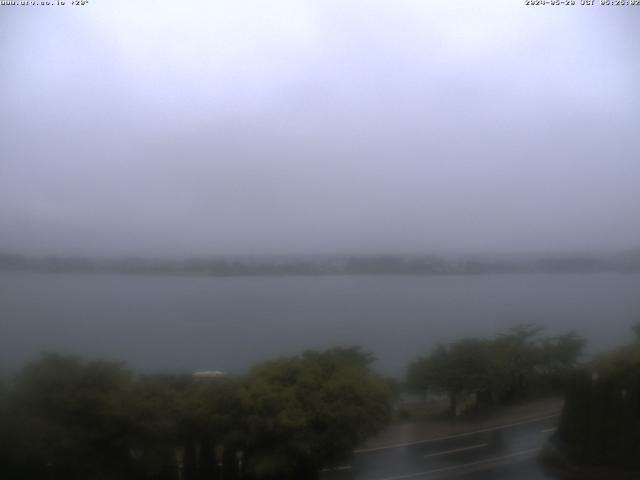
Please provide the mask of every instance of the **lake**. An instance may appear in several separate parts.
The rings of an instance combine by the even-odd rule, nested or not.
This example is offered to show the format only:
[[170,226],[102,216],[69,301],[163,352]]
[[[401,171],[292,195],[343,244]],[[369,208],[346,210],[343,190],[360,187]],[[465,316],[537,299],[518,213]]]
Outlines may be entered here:
[[278,355],[297,353],[308,348],[321,348],[336,345],[359,345],[377,356],[376,369],[387,374],[402,374],[408,363],[437,344],[470,335],[491,336],[517,323],[534,322],[547,326],[550,334],[574,329],[588,338],[590,353],[603,350],[631,338],[629,326],[640,319],[640,274],[517,274],[458,276],[337,276],[225,277],[59,274],[1,272],[0,277],[0,370],[11,373],[42,351],[57,351],[125,361],[133,369],[143,372],[213,370],[241,373],[257,361]]

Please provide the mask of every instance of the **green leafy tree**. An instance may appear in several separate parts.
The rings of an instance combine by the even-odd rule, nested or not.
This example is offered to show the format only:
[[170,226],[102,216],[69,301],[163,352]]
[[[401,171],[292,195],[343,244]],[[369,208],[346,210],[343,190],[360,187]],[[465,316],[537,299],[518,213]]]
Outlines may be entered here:
[[194,417],[189,408],[190,397],[192,393],[193,383],[191,376],[185,375],[175,375],[158,374],[143,376],[137,379],[127,393],[125,407],[127,427],[127,443],[138,474],[154,477],[168,470],[178,469],[176,450],[184,450],[193,431]]
[[640,342],[640,321],[639,321],[632,326],[632,330],[634,334],[635,338],[635,340]]
[[586,343],[585,339],[574,332],[546,338],[541,341],[541,347],[543,356],[543,360],[546,365],[551,368],[569,368],[574,366],[582,354]]
[[249,375],[245,401],[246,425],[249,436],[250,471],[258,478],[315,478],[320,467],[344,460],[359,443],[382,427],[390,417],[390,393],[384,381],[373,374],[368,368],[372,357],[354,348],[336,348],[322,352],[307,352],[300,356],[277,359],[257,366]]
[[430,388],[432,387],[431,383],[429,363],[426,357],[420,357],[409,365],[406,375],[405,382],[409,391],[425,396],[425,400]]
[[5,380],[0,380],[0,465],[9,465],[11,460],[11,452],[12,434],[9,414],[8,403],[8,398],[9,392]]
[[588,467],[606,467],[607,478],[637,478],[640,470],[640,458],[638,454],[638,441],[640,434],[640,341],[634,340],[628,344],[601,355],[577,369],[571,375],[566,394],[564,406],[558,429],[556,453],[552,459],[562,465],[568,461],[572,471],[577,472],[576,465]]
[[407,383],[415,391],[424,392],[428,389],[446,392],[449,398],[451,415],[458,413],[459,398],[473,396],[476,410],[486,410],[498,402],[511,402],[521,400],[533,393],[541,393],[564,386],[585,345],[584,339],[572,332],[567,334],[541,339],[539,335],[542,329],[534,325],[520,325],[491,340],[477,339],[464,339],[445,346],[438,346],[432,353],[413,362],[407,370]]
[[574,332],[552,337],[540,338],[541,327],[529,324],[525,324],[511,329],[505,334],[499,336],[493,343],[498,360],[498,369],[503,380],[502,393],[502,400],[509,402],[519,401],[537,392],[542,393],[550,389],[557,389],[561,387],[570,371],[574,368],[586,344],[585,340]]
[[499,335],[494,341],[493,346],[498,363],[498,367],[502,381],[502,399],[508,402],[520,401],[525,395],[528,386],[528,382],[532,379],[536,366],[541,364],[543,360],[541,351],[535,339],[543,329],[537,325],[525,324],[511,328],[504,334]]
[[14,451],[11,461],[12,465],[20,467],[14,472],[16,479],[21,476],[35,478],[43,475],[43,469],[49,475],[56,475],[68,478],[123,478],[127,473],[128,459],[126,439],[127,424],[123,408],[123,401],[132,381],[130,373],[119,364],[101,361],[85,362],[76,357],[50,354],[27,366],[17,378],[8,399],[7,413],[11,418],[12,443],[10,448]]
[[495,376],[494,359],[491,354],[489,342],[478,339],[465,339],[446,346],[439,346],[428,356],[418,360],[409,367],[408,380],[415,387],[423,389],[430,388],[439,391],[445,391],[449,398],[450,413],[455,416],[458,411],[458,400],[462,394],[474,394],[477,400],[491,399],[497,382]]
[[188,411],[191,424],[190,442],[187,446],[187,451],[196,461],[197,469],[206,478],[214,477],[218,463],[223,463],[223,477],[228,478],[235,478],[241,468],[242,458],[248,439],[248,433],[246,429],[244,402],[246,391],[246,381],[242,378],[222,376],[198,381],[193,384],[186,406]]

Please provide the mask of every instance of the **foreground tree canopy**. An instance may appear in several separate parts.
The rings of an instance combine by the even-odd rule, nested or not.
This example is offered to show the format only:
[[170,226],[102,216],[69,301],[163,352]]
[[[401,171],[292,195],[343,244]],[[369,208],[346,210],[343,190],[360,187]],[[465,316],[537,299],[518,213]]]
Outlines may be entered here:
[[[623,478],[640,478],[640,458],[639,454],[640,436],[640,323],[634,327],[635,339],[630,343],[605,354],[582,366],[570,379],[555,444],[555,451],[549,460],[564,468],[577,466],[635,470],[635,476]],[[614,472],[610,472],[607,476],[614,479]]]
[[410,365],[407,372],[407,383],[415,391],[424,393],[429,391],[445,393],[449,397],[451,415],[461,414],[459,399],[473,397],[467,408],[479,410],[488,408],[498,403],[519,401],[533,395],[552,391],[563,386],[568,374],[575,365],[586,342],[575,333],[549,337],[541,337],[541,328],[531,325],[522,325],[511,329],[491,340],[473,338],[460,340],[446,346],[440,345],[429,354],[417,360]]
[[36,479],[217,478],[220,474],[226,478],[314,478],[320,468],[344,460],[359,443],[382,427],[390,417],[390,393],[386,383],[370,371],[371,356],[355,348],[336,348],[320,352],[307,352],[299,356],[280,358],[260,364],[244,377],[219,377],[200,379],[189,376],[160,375],[136,377],[121,364],[98,361],[86,361],[73,356],[47,355],[27,367],[9,384],[0,386],[0,462],[3,466],[3,478]]

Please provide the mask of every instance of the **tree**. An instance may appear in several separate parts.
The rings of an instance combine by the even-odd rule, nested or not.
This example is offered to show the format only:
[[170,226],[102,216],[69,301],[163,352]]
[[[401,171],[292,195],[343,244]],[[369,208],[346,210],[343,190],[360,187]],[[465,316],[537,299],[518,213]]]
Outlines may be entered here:
[[523,324],[511,328],[505,333],[498,336],[494,341],[495,353],[498,359],[498,366],[503,383],[502,388],[502,399],[508,402],[514,402],[520,400],[524,397],[529,382],[534,374],[536,366],[542,363],[542,355],[539,346],[536,342],[536,338],[543,329],[538,326],[530,324]]
[[503,400],[509,402],[519,401],[534,393],[554,389],[562,388],[568,374],[574,367],[586,344],[585,340],[574,332],[543,338],[539,336],[544,328],[526,323],[512,328],[508,332],[499,336],[494,341],[496,354],[498,358],[498,368],[503,379],[502,396]]
[[426,396],[432,386],[431,383],[429,362],[428,362],[427,357],[420,357],[408,366],[405,381],[407,386],[410,391],[423,395],[426,400]]
[[382,427],[390,417],[390,394],[384,382],[369,370],[371,356],[353,348],[335,348],[322,352],[309,351],[300,356],[277,359],[256,366],[249,375],[245,400],[246,424],[249,434],[248,451],[251,471],[259,478],[315,478],[320,467],[344,460],[359,443]]
[[634,340],[628,344],[601,355],[572,373],[565,398],[565,403],[559,424],[556,447],[559,454],[554,456],[556,461],[570,467],[573,472],[580,473],[575,466],[606,467],[607,478],[637,478],[640,467],[640,458],[638,454],[638,440],[640,436],[640,342]]
[[76,357],[49,354],[26,367],[17,378],[8,399],[7,412],[11,419],[10,426],[13,440],[10,447],[13,452],[10,464],[15,466],[14,477],[36,478],[45,475],[69,478],[126,478],[128,463],[125,414],[122,410],[123,400],[131,384],[131,374],[119,364],[101,361],[85,362]]
[[438,346],[432,353],[413,362],[407,370],[407,383],[415,391],[424,392],[428,389],[445,391],[449,398],[451,415],[457,414],[459,409],[459,398],[465,395],[474,395],[476,409],[485,410],[499,401],[511,402],[523,399],[532,392],[542,392],[561,387],[574,367],[585,345],[584,339],[573,332],[567,334],[539,339],[540,327],[528,324],[514,327],[492,340],[476,339],[463,339],[446,346]]
[[492,397],[496,382],[493,365],[493,360],[487,341],[478,339],[464,339],[446,346],[439,346],[428,356],[418,360],[409,367],[408,381],[415,387],[424,389],[431,388],[446,392],[449,398],[449,410],[452,415],[458,415],[458,400],[462,394],[474,394],[477,401]]
[[135,466],[138,474],[152,477],[177,468],[176,449],[184,449],[192,433],[194,420],[189,408],[190,397],[192,393],[193,381],[190,375],[178,375],[156,374],[142,376],[137,379],[127,393],[123,408],[126,416],[127,432],[127,443],[131,455],[135,457]]
[[243,404],[246,390],[246,383],[244,379],[224,376],[195,382],[188,397],[187,405],[191,426],[190,444],[186,445],[188,453],[192,448],[197,457],[198,470],[205,479],[213,477],[218,464],[222,462],[223,474],[224,478],[233,478],[240,468],[243,453],[248,440],[248,434],[245,427],[245,409]]
[[548,337],[542,340],[541,345],[543,355],[544,363],[551,367],[559,367],[564,368],[569,367],[573,367],[581,355],[586,344],[585,339],[574,332],[569,333],[552,337]]
[[632,330],[634,334],[635,338],[636,341],[640,342],[640,321],[638,322],[637,322],[632,326]]
[[13,432],[11,429],[10,419],[8,407],[8,389],[6,383],[0,379],[0,465],[10,465],[11,459],[11,447]]
[[314,478],[320,466],[343,460],[357,444],[381,427],[390,416],[390,398],[387,383],[369,369],[372,357],[356,348],[337,348],[320,352],[310,351],[298,356],[278,359],[256,366],[248,376],[198,380],[189,375],[149,375],[135,377],[120,364],[52,354],[26,366],[7,390],[0,387],[0,459],[9,479],[100,480],[136,478],[175,479],[179,470],[184,480],[219,477],[239,479],[240,459],[244,465],[242,478]]

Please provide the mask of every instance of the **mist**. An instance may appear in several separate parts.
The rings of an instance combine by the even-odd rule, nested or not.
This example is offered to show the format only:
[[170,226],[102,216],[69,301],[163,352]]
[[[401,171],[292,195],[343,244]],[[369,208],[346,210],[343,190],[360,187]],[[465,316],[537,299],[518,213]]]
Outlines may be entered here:
[[527,8],[518,2],[355,2],[94,2],[83,7],[2,7],[0,22],[0,104],[3,114],[0,135],[0,251],[30,254],[167,256],[361,253],[495,253],[617,251],[640,246],[638,94],[637,12],[629,8]]
[[368,480],[422,478],[482,479],[639,478],[640,372],[640,1],[445,0],[50,0],[45,2],[2,0],[0,4],[0,456],[3,478],[38,480]]

